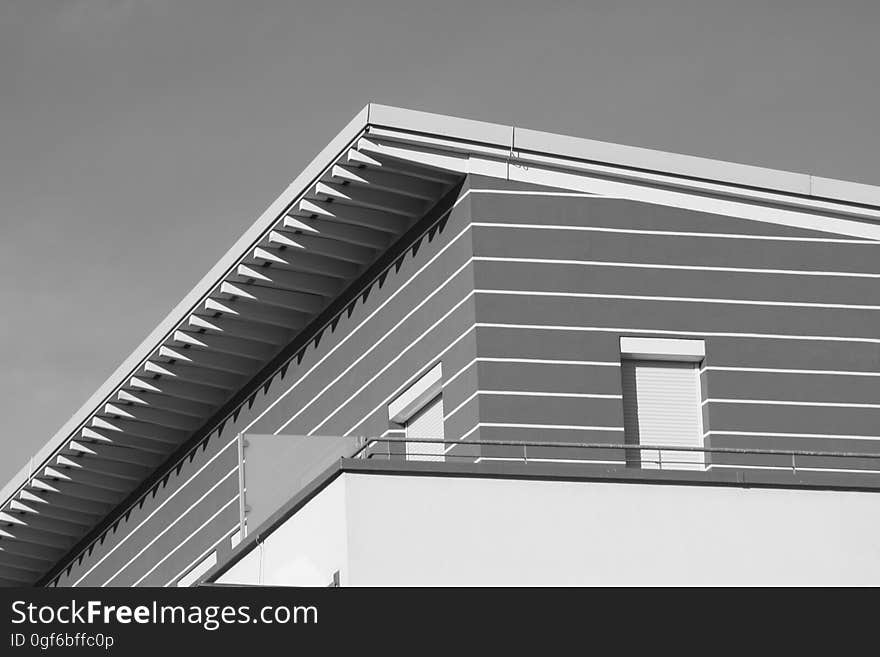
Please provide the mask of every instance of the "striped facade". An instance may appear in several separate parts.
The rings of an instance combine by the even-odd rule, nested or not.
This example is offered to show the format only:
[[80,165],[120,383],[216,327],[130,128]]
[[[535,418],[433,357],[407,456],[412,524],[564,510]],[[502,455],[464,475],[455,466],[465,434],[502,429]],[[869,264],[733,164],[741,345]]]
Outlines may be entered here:
[[[475,359],[473,268],[469,199],[465,191],[459,203],[430,233],[423,236],[385,277],[364,291],[353,309],[312,343],[283,373],[279,373],[229,422],[167,477],[154,496],[150,494],[98,544],[57,579],[57,586],[172,586],[200,557],[216,548],[220,559],[231,550],[230,537],[239,530],[237,433],[384,436],[395,429],[388,422],[387,404],[421,373],[439,361],[450,375],[445,381],[444,402],[452,409],[476,392],[476,376],[468,369]],[[445,423],[447,436],[463,435],[477,423],[477,407],[456,414]]]
[[[879,297],[875,282],[880,244],[862,239],[828,239],[820,233],[618,199],[563,195],[536,186],[501,184],[490,178],[471,176],[450,216],[406,254],[399,268],[365,292],[356,307],[287,369],[188,461],[84,559],[57,581],[59,585],[172,585],[200,556],[217,547],[221,558],[238,526],[235,436],[238,432],[370,436],[395,435],[386,410],[390,401],[435,363],[442,362],[445,438],[623,444],[624,438],[619,338],[628,335],[703,337],[708,354],[701,371],[706,446],[878,452],[880,405]],[[769,455],[709,454],[709,468],[748,467],[790,469],[790,463]],[[570,459],[623,465],[623,450],[569,450]],[[482,447],[486,459],[516,457],[511,448]],[[841,468],[841,464],[827,459],[799,463],[800,468]],[[843,468],[877,468],[876,462],[848,459]],[[531,457],[550,456],[536,448]]]
[[[485,438],[551,436],[560,441],[621,442],[623,438],[618,342],[621,335],[705,338],[707,355],[701,373],[707,446],[858,452],[877,452],[880,429],[880,290],[877,284],[880,244],[871,240],[830,238],[821,233],[617,199],[562,197],[544,191],[537,194],[475,194],[473,198],[477,341],[480,358],[481,436]],[[751,465],[789,469],[791,464],[770,456],[714,454],[710,458],[712,467]],[[877,468],[877,461],[823,461],[801,467]]]
[[[795,175],[771,171],[772,190],[756,183],[760,171],[670,159],[665,178],[645,180],[644,165],[621,171],[566,151],[567,145],[545,138],[558,150],[540,154],[534,145],[540,133],[453,121],[454,130],[429,133],[425,128],[433,117],[394,115],[398,132],[368,124],[332,147],[315,180],[337,170],[339,153],[349,153],[346,174],[359,181],[362,197],[334,187],[336,205],[322,201],[326,216],[349,203],[366,203],[378,222],[386,221],[376,209],[406,173],[434,171],[440,191],[423,199],[427,214],[412,212],[408,223],[385,225],[381,271],[345,268],[346,283],[332,293],[349,295],[328,323],[305,324],[282,361],[250,380],[184,444],[182,452],[160,466],[146,491],[109,512],[88,544],[66,553],[55,547],[58,561],[41,583],[58,586],[172,586],[215,549],[220,564],[232,553],[242,533],[240,434],[323,436],[404,437],[407,429],[389,419],[389,405],[440,364],[445,462],[563,462],[627,469],[621,338],[686,338],[706,344],[698,373],[704,447],[753,451],[706,453],[707,472],[790,473],[793,469],[873,483],[880,459],[798,456],[758,453],[762,450],[880,453],[880,233],[874,220],[880,213],[863,199],[842,202],[834,182],[811,178],[807,190]],[[251,262],[243,285],[266,291],[286,264],[259,269]],[[0,555],[11,569],[29,569],[27,554]],[[709,174],[740,177],[724,190]],[[494,441],[526,441],[530,448],[481,444]],[[297,197],[293,193],[270,212],[286,212]],[[309,219],[330,232],[339,226],[319,217]],[[364,228],[343,222],[345,240]],[[684,171],[693,166],[707,168],[705,179]],[[322,255],[306,261],[310,267],[328,266]],[[322,290],[325,280],[298,277]]]

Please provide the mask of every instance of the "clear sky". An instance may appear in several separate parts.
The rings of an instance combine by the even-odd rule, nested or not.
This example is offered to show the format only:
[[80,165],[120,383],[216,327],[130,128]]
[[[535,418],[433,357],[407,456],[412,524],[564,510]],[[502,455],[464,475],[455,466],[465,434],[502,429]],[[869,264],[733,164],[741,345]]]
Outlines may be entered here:
[[314,155],[366,102],[374,101],[603,140],[880,184],[880,4],[875,0],[801,1],[743,0],[444,1],[406,0],[0,0],[0,414],[4,431],[0,485],[66,421]]

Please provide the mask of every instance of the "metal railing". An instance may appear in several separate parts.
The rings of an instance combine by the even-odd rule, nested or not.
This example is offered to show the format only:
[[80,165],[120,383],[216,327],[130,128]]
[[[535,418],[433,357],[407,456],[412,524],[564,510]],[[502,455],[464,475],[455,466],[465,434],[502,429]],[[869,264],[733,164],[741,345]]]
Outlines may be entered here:
[[[367,438],[365,444],[353,454],[351,458],[426,461],[446,461],[478,463],[482,461],[499,460],[524,462],[599,464],[638,467],[645,469],[702,470],[711,465],[722,465],[733,468],[769,468],[778,470],[805,471],[848,471],[880,474],[880,453],[756,448],[749,448],[613,443],[495,440],[380,437]],[[807,459],[830,459],[869,460],[870,467],[837,468],[808,465],[803,461]],[[767,457],[775,463],[736,463],[714,464],[707,461],[707,456],[719,454]],[[592,451],[623,452],[623,458],[614,460],[590,458],[574,459],[568,455],[573,450],[584,450],[587,455]],[[411,447],[432,444],[443,445],[442,453],[414,451]],[[457,446],[473,446],[478,454],[462,453]],[[553,456],[553,450],[566,450],[566,455]],[[487,448],[498,448],[499,454],[487,454]],[[776,457],[784,457],[786,465],[780,466]],[[391,448],[396,445],[400,446],[399,451]],[[685,458],[696,453],[697,458]]]

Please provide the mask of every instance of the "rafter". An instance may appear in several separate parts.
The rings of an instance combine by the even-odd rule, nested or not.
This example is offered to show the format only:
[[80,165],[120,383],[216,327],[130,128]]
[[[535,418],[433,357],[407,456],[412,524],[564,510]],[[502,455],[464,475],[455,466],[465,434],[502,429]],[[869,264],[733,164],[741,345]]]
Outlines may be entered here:
[[282,230],[270,231],[267,239],[271,247],[286,249],[295,253],[302,250],[331,258],[348,262],[360,267],[374,260],[378,251],[374,249],[355,245],[328,238],[290,232]]
[[170,445],[179,444],[190,432],[151,423],[105,415],[93,417],[92,426],[99,430],[103,429],[155,441],[168,443]]
[[211,414],[216,405],[204,403],[137,389],[122,389],[116,394],[119,401],[136,405],[167,410],[202,420]]
[[246,300],[208,299],[205,303],[206,312],[219,312],[232,317],[239,317],[251,321],[267,324],[289,330],[302,328],[309,322],[309,314],[263,304],[250,302]]
[[406,176],[388,171],[363,169],[341,165],[334,165],[331,170],[331,176],[334,181],[341,183],[348,183],[391,192],[427,201],[440,198],[443,192],[443,186],[440,184]]
[[260,282],[284,289],[316,294],[329,298],[337,295],[343,289],[343,283],[333,278],[271,267],[259,267],[244,265],[239,265],[236,274],[245,280],[249,282]]
[[20,491],[20,499],[31,506],[38,505],[38,512],[54,517],[56,513],[69,512],[76,514],[92,516],[94,521],[94,517],[101,517],[107,513],[107,505],[89,500],[64,496],[48,492],[25,488]]
[[303,199],[297,205],[291,214],[307,217],[322,218],[384,232],[397,236],[403,233],[415,220],[403,217],[367,208],[359,208],[344,204],[315,199],[313,200]]
[[282,290],[254,284],[224,282],[221,286],[220,292],[230,298],[243,300],[266,305],[279,307],[302,312],[308,314],[315,314],[325,307],[326,303],[323,297],[318,295]]
[[353,278],[359,273],[360,267],[347,261],[310,253],[302,249],[282,249],[265,246],[255,248],[252,253],[252,258],[248,259],[256,266],[260,266],[265,262],[281,266],[286,269],[345,280]]
[[390,244],[391,238],[387,232],[352,224],[342,223],[336,220],[313,217],[287,215],[283,220],[283,230],[293,232],[296,238],[298,233],[317,236],[378,251],[385,249]]
[[135,376],[130,379],[129,384],[132,389],[181,398],[207,404],[213,406],[218,406],[232,394],[227,390],[197,385],[182,381],[176,381],[169,378],[156,378],[152,373],[145,376]]
[[460,174],[440,169],[422,166],[409,161],[385,156],[377,152],[368,152],[350,149],[346,156],[346,160],[349,165],[374,169],[379,169],[437,183],[446,189],[455,184],[460,177]]
[[198,428],[203,423],[197,418],[164,410],[126,404],[109,403],[104,406],[104,415],[153,424],[168,428],[186,432],[190,432]]
[[290,337],[290,331],[278,327],[235,319],[223,317],[207,317],[200,315],[190,315],[189,322],[191,327],[222,334],[274,345],[280,345],[286,343]]
[[[172,362],[180,362],[189,365],[219,370],[241,375],[251,375],[259,366],[254,360],[224,353],[217,353],[206,350],[173,345],[174,346],[162,345],[158,351],[158,356]],[[207,300],[206,306],[211,301]]]
[[100,458],[80,452],[69,452],[65,455],[61,454],[56,457],[56,461],[59,466],[80,470],[87,472],[93,472],[131,481],[140,481],[151,469],[150,465],[146,464],[123,463],[119,461],[113,461]]
[[87,443],[80,441],[70,441],[69,446],[70,451],[91,455],[105,460],[142,465],[154,468],[162,463],[166,457],[152,452],[146,452],[125,447],[93,443]]
[[22,511],[29,515],[36,517],[54,519],[83,526],[85,528],[91,526],[94,522],[95,518],[95,514],[80,510],[73,510],[62,507],[49,507],[45,502],[41,503],[37,503],[29,499],[25,499],[23,490],[21,497],[22,499],[10,501],[9,506],[12,511]]
[[101,473],[86,471],[81,472],[76,469],[70,469],[56,466],[52,467],[48,466],[43,469],[43,477],[63,481],[80,483],[92,487],[99,488],[117,493],[122,493],[130,491],[133,486],[131,480],[109,476]]
[[45,561],[34,557],[10,553],[3,550],[2,541],[0,541],[0,567],[26,572],[41,574],[46,568]]
[[181,330],[175,331],[171,342],[200,349],[239,356],[259,362],[263,362],[272,356],[278,348],[274,346],[242,339],[231,336],[221,336],[210,334],[200,333],[195,330]]
[[244,376],[217,370],[189,366],[178,363],[173,364],[165,362],[159,363],[148,361],[144,366],[144,374],[158,375],[180,381],[184,381],[190,384],[206,386],[227,390],[233,390],[244,380]]
[[64,550],[69,550],[77,539],[70,537],[21,526],[14,527],[0,528],[0,540],[12,540],[34,545],[49,546]]
[[332,201],[360,207],[365,207],[406,217],[413,219],[422,215],[427,209],[425,201],[386,191],[381,191],[368,188],[346,185],[317,182],[306,197]]
[[37,558],[43,561],[49,562],[53,562],[63,556],[67,550],[62,547],[57,547],[44,544],[39,544],[27,543],[10,538],[0,538],[0,550],[18,556]]

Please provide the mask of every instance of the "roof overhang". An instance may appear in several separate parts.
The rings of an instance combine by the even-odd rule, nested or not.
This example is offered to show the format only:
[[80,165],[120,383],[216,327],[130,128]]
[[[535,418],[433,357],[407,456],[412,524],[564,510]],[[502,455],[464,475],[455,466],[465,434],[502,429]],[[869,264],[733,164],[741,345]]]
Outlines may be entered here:
[[371,104],[365,107],[319,154],[112,375],[0,492],[0,584],[30,584],[40,579],[110,515],[162,466],[197,436],[213,430],[242,389],[272,368],[287,345],[311,330],[352,286],[358,286],[393,245],[455,192],[465,174],[472,173],[612,196],[630,189],[635,199],[673,203],[685,197],[719,205],[708,211],[748,210],[759,220],[770,211],[779,223],[880,240],[880,188],[830,179],[555,135],[519,128]]

